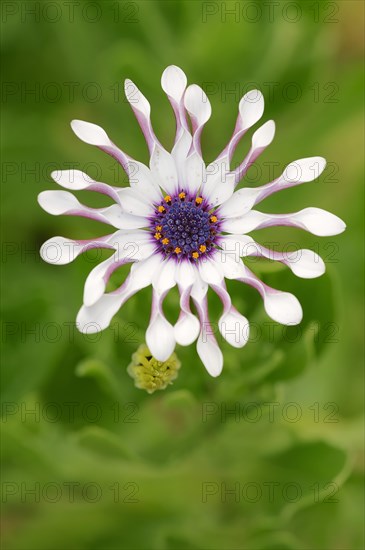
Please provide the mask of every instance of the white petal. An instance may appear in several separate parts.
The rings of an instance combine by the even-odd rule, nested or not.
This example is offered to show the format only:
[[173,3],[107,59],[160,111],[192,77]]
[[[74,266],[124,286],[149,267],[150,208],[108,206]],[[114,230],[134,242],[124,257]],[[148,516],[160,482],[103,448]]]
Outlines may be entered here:
[[163,315],[158,314],[150,324],[146,332],[146,343],[152,354],[158,361],[165,361],[170,357],[174,350],[175,346],[174,330],[172,326]]
[[233,194],[228,200],[223,203],[219,209],[218,214],[220,218],[230,218],[237,217],[244,214],[250,210],[255,203],[255,200],[258,194],[257,189],[248,188],[244,188],[237,191],[233,193]]
[[154,245],[147,243],[131,243],[138,248],[131,253],[126,246],[124,250],[118,249],[116,253],[93,269],[90,273],[86,280],[84,288],[84,305],[90,306],[100,299],[106,289],[106,286],[109,279],[114,270],[126,263],[137,261],[142,261],[151,256],[154,251]]
[[223,185],[231,178],[229,162],[225,156],[211,163],[206,167],[206,177],[203,183],[202,192],[204,196],[208,197],[218,185]]
[[80,203],[72,193],[65,191],[45,191],[41,192],[38,196],[38,201],[41,207],[48,213],[54,215],[61,215],[71,210],[76,210],[80,207]]
[[185,170],[186,170],[185,163],[192,144],[192,136],[185,128],[181,128],[181,136],[176,142],[172,150],[171,154],[175,161],[178,171],[179,182],[181,189],[185,186],[188,187],[189,183],[186,177]]
[[234,218],[228,218],[223,221],[222,226],[223,231],[230,233],[241,234],[248,233],[253,230],[258,228],[262,225],[264,226],[267,221],[274,220],[277,218],[283,219],[284,216],[271,215],[265,214],[255,210],[251,210],[242,216]]
[[202,280],[197,269],[196,280],[191,290],[191,295],[194,300],[199,303],[204,299],[207,293],[208,289],[208,285],[206,282]]
[[125,188],[118,191],[122,208],[124,213],[132,214],[138,216],[149,216],[153,214],[154,210],[153,206],[146,199],[138,190],[130,188]]
[[315,278],[321,276],[325,271],[325,265],[323,261],[316,253],[311,250],[302,249],[295,252],[285,255],[286,259],[285,263],[289,266],[293,273],[299,277],[307,279]]
[[220,269],[226,279],[231,279],[235,280],[246,275],[246,271],[245,267],[240,258],[237,257],[237,252],[235,251],[233,255],[229,248],[228,250],[217,250],[213,258],[216,264]]
[[197,193],[202,184],[206,178],[206,170],[204,162],[198,153],[195,151],[190,155],[189,155],[185,162],[185,179],[187,188],[187,192],[188,191],[193,194]]
[[257,255],[253,253],[257,251],[257,245],[251,237],[247,235],[224,235],[221,239],[220,243],[221,251],[219,252],[221,261],[224,262],[228,258],[230,258],[236,262],[240,262],[240,258],[246,256],[253,255]]
[[105,276],[108,270],[116,263],[116,258],[114,254],[113,256],[102,262],[93,269],[88,276],[85,282],[84,289],[84,294],[83,299],[84,305],[88,307],[91,306],[101,298],[104,293],[106,289],[106,283]]
[[230,345],[234,347],[239,348],[243,347],[247,342],[249,337],[249,324],[247,319],[238,312],[235,308],[231,308],[229,312],[221,317],[219,321],[219,329],[222,335]]
[[190,345],[198,338],[200,330],[200,324],[197,318],[192,313],[188,313],[182,312],[178,321],[174,326],[174,336],[176,341],[179,345],[186,346]]
[[74,132],[80,139],[86,143],[98,146],[108,147],[113,145],[105,131],[99,126],[95,124],[80,120],[73,120],[71,123],[71,127]]
[[116,188],[104,183],[96,181],[91,178],[85,173],[79,170],[64,170],[52,171],[51,176],[55,182],[67,189],[74,190],[88,190],[98,192],[106,195],[110,197],[119,204],[120,200]]
[[173,195],[178,189],[178,177],[175,162],[173,158],[170,154],[157,144],[155,144],[150,160],[150,168],[156,183],[164,189],[166,193]]
[[184,72],[178,66],[172,65],[167,67],[164,71],[162,75],[161,81],[161,85],[166,94],[171,97],[178,103],[181,99],[187,85],[187,78]]
[[81,190],[86,189],[92,184],[96,182],[85,173],[79,170],[73,169],[71,170],[61,170],[53,171],[51,174],[52,179],[57,183],[63,187],[72,190]]
[[203,126],[209,119],[212,111],[210,102],[203,89],[194,84],[187,87],[184,97],[184,101],[185,107],[189,113],[194,123],[197,127]]
[[208,258],[203,258],[199,261],[198,266],[200,276],[203,281],[210,285],[215,284],[219,285],[223,278],[223,273],[219,264]]
[[135,109],[142,113],[145,117],[149,117],[151,110],[150,105],[148,101],[135,84],[131,80],[127,79],[125,81],[124,88],[126,97],[133,109]]
[[64,265],[70,263],[85,249],[85,245],[60,236],[56,236],[49,239],[43,244],[40,250],[40,254],[43,260],[51,264]]
[[274,261],[278,261],[288,266],[296,276],[303,278],[313,278],[321,276],[325,271],[325,265],[322,259],[316,253],[311,250],[303,249],[290,252],[280,252],[268,249],[256,242],[247,235],[230,235],[221,237],[220,245],[222,249],[221,256],[225,258],[229,257],[239,262],[240,257],[253,256],[257,256],[267,258]]
[[241,130],[245,130],[250,128],[262,117],[264,110],[264,99],[262,93],[258,90],[252,90],[244,95],[239,104],[239,110],[241,118]]
[[202,332],[199,336],[197,344],[197,351],[199,356],[207,371],[212,377],[216,377],[220,375],[222,371],[223,365],[223,355],[218,345],[215,340],[207,339]]
[[99,300],[89,307],[83,305],[79,310],[76,321],[77,327],[80,332],[88,334],[99,332],[108,327],[114,315],[115,315],[122,305],[124,296],[120,294],[104,294]]
[[197,343],[197,351],[200,358],[208,372],[211,376],[216,377],[221,373],[223,366],[223,356],[215,338],[213,329],[210,323],[207,306],[207,299],[205,294],[202,296],[198,296],[198,299],[192,294],[199,317],[200,321],[201,331]]
[[209,202],[213,206],[217,206],[229,200],[232,196],[234,192],[235,186],[235,175],[232,173],[226,176],[224,181],[219,183],[209,192],[204,196]]
[[299,222],[302,227],[313,234],[319,236],[333,236],[341,233],[346,229],[346,224],[337,216],[325,210],[317,208],[307,208],[297,213],[292,215],[292,221]]
[[156,273],[160,271],[161,265],[161,259],[159,254],[149,256],[147,259],[133,264],[131,267],[131,277],[130,286],[133,288],[138,290],[146,287],[150,285]]
[[116,205],[112,205],[103,211],[103,216],[105,216],[110,224],[119,229],[137,229],[144,228],[148,226],[148,220],[143,216],[139,216],[127,213],[122,211],[120,207]]
[[267,313],[272,319],[284,325],[296,325],[301,322],[303,314],[301,306],[297,298],[290,293],[277,291],[270,291],[265,294],[264,301],[264,306]]
[[152,280],[152,283],[154,288],[158,294],[161,294],[168,290],[172,288],[176,285],[175,277],[176,267],[176,262],[172,259],[168,259],[163,262],[161,257],[160,264],[160,270],[158,270]]
[[269,120],[259,128],[254,133],[252,137],[252,149],[258,149],[265,148],[272,143],[275,133],[275,123],[273,120]]
[[[273,120],[268,121],[262,126],[253,134],[251,147],[248,153],[242,162],[239,167],[234,170],[236,185],[237,185],[248,170],[250,166],[254,163],[259,156],[272,141],[274,137],[275,133],[275,124]],[[259,190],[258,195],[261,194]]]
[[196,282],[197,278],[197,271],[196,267],[189,262],[182,261],[182,262],[176,265],[175,280],[178,285],[184,289],[192,286]]
[[155,181],[153,176],[149,168],[143,164],[139,162],[135,161],[129,161],[129,183],[132,188],[137,190],[145,196],[150,202],[155,203],[159,202],[162,198],[161,191],[159,187]]
[[114,292],[105,294],[91,306],[82,306],[78,314],[77,319],[78,329],[82,332],[88,333],[101,331],[108,327],[113,317],[124,303],[127,300],[134,294],[140,290],[150,285],[153,276],[160,263],[160,257],[153,255],[142,261],[132,265],[130,274],[125,282]]
[[319,177],[321,173],[322,173],[326,166],[326,160],[322,157],[311,157],[309,158],[305,158],[294,161],[289,164],[284,171],[280,179],[284,183],[292,182],[293,183],[303,183],[312,181]]

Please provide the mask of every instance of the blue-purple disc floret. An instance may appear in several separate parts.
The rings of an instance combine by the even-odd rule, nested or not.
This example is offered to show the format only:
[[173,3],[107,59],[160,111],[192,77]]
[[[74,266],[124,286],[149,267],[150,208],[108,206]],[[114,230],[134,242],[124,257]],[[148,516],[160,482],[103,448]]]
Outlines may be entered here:
[[208,203],[201,196],[189,196],[185,191],[181,191],[173,196],[165,196],[162,202],[156,205],[155,214],[151,220],[151,228],[159,251],[165,256],[174,256],[180,259],[184,258],[196,262],[200,257],[205,256],[216,246],[219,229],[219,223],[217,218]]

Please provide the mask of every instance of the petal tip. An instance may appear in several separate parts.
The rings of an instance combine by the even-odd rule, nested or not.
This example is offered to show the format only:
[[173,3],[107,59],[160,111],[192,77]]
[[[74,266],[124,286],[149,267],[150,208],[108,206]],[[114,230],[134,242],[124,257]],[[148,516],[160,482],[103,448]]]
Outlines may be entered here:
[[110,141],[105,131],[99,126],[93,123],[88,122],[76,119],[71,121],[71,127],[76,136],[81,140],[88,144],[99,146],[106,146],[110,145]]

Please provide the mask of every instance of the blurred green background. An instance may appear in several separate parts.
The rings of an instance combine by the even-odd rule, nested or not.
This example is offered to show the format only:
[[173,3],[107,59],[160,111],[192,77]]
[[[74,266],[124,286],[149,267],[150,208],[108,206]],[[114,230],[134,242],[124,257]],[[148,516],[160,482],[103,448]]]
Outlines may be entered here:
[[[2,544],[6,550],[116,549],[183,550],[363,549],[363,465],[362,274],[363,61],[363,2],[346,0],[338,2],[202,2],[196,1],[94,2],[2,2],[3,85],[2,90],[3,357]],[[56,188],[49,175],[54,168],[78,168],[105,182],[123,185],[126,180],[112,159],[76,139],[68,124],[74,117],[100,124],[120,147],[145,163],[149,160],[143,138],[123,93],[123,79],[132,78],[151,102],[154,128],[167,148],[172,144],[174,125],[171,109],[160,87],[160,74],[169,63],[181,66],[190,80],[206,88],[214,110],[203,137],[204,156],[208,162],[223,148],[232,130],[240,97],[249,89],[259,87],[267,99],[264,120],[276,119],[277,137],[248,176],[248,185],[260,185],[274,178],[290,160],[321,154],[329,163],[320,179],[271,197],[262,205],[262,211],[291,212],[311,205],[328,209],[347,221],[347,231],[340,236],[321,239],[298,230],[281,228],[256,232],[260,241],[315,249],[327,263],[327,274],[318,280],[299,280],[287,270],[256,262],[252,267],[270,285],[296,293],[304,307],[304,321],[299,328],[284,329],[267,318],[257,292],[238,283],[229,285],[235,305],[253,323],[251,343],[239,351],[220,341],[226,361],[221,378],[209,378],[193,347],[176,349],[183,366],[174,385],[151,396],[135,388],[126,371],[131,355],[143,340],[151,309],[149,288],[132,298],[100,337],[84,337],[74,327],[86,276],[102,257],[90,254],[63,268],[47,265],[37,256],[41,243],[55,235],[84,239],[110,232],[90,220],[46,215],[35,202],[39,191]],[[170,319],[176,318],[177,294],[172,292],[165,309]],[[211,296],[212,320],[218,319],[219,303]],[[239,160],[249,143],[249,136],[236,154]],[[80,194],[81,199],[102,207],[103,203]],[[113,279],[114,286],[126,275],[122,270]]]

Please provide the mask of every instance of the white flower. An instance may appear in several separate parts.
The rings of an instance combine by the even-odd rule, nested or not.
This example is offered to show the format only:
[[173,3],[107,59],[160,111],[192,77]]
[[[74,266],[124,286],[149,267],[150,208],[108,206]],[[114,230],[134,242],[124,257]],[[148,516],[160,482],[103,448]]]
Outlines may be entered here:
[[[54,237],[42,245],[41,256],[48,263],[67,264],[87,249],[99,247],[114,250],[113,255],[92,270],[85,283],[84,302],[77,317],[78,328],[83,332],[101,331],[109,325],[113,316],[129,298],[143,288],[152,285],[152,313],[146,336],[147,344],[156,360],[164,361],[173,353],[176,343],[186,346],[197,340],[197,352],[211,376],[218,376],[222,370],[223,358],[208,317],[207,294],[209,285],[223,302],[223,312],[218,324],[222,336],[234,347],[244,347],[249,335],[248,320],[233,307],[224,279],[235,279],[253,286],[261,294],[267,314],[277,322],[287,325],[298,324],[302,318],[302,310],[296,296],[269,287],[259,280],[241,260],[246,256],[261,256],[285,263],[298,277],[309,278],[320,276],[325,270],[323,261],[311,250],[302,250],[286,254],[267,250],[246,234],[260,228],[283,225],[297,227],[319,236],[335,235],[345,230],[345,224],[337,216],[318,208],[308,208],[294,213],[269,215],[253,208],[272,193],[316,179],[324,170],[326,162],[322,157],[304,158],[289,164],[280,177],[262,187],[234,190],[253,162],[273,140],[275,129],[274,121],[268,121],[254,132],[249,152],[237,168],[230,167],[234,151],[243,135],[261,118],[264,110],[264,98],[258,90],[249,91],[240,101],[237,121],[230,142],[213,163],[206,166],[202,158],[200,139],[202,131],[211,114],[210,102],[202,89],[196,85],[187,86],[186,75],[177,66],[170,66],[162,74],[162,84],[175,114],[177,127],[174,145],[170,154],[158,141],[151,124],[149,102],[130,80],[125,82],[125,92],[146,139],[150,154],[150,167],[133,159],[116,146],[100,126],[79,120],[71,121],[72,129],[81,140],[102,149],[120,163],[129,177],[130,187],[119,188],[95,181],[79,170],[65,170],[52,173],[53,180],[67,190],[91,190],[110,196],[116,204],[97,209],[82,205],[70,191],[45,191],[39,194],[39,204],[50,214],[84,216],[113,226],[117,230],[109,235],[87,241],[71,241],[63,237]],[[176,284],[180,293],[180,315],[174,327],[164,316],[163,302],[167,294]],[[117,290],[106,293],[106,285],[113,271],[124,263],[132,263],[129,276]],[[191,298],[196,306],[198,318],[192,313],[190,306]],[[191,117],[191,132],[187,114]]]

